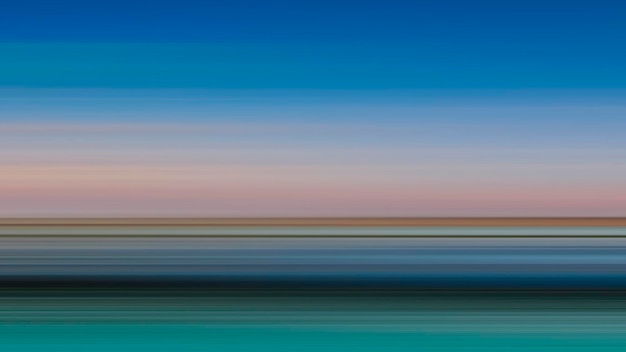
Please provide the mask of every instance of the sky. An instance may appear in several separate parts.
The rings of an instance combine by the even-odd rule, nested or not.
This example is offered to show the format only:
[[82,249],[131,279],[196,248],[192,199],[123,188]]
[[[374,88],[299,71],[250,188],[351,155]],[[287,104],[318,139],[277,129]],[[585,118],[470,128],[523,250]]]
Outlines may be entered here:
[[0,1],[0,217],[260,216],[626,216],[626,84],[626,3],[615,1],[226,1],[20,1]]

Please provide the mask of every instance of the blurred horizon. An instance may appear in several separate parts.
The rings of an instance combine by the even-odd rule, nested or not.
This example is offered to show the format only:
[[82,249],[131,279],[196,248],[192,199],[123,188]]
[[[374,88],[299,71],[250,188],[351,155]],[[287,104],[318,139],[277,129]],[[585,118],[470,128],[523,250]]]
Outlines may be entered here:
[[521,216],[624,216],[626,194],[621,190],[626,171],[623,161],[626,145],[622,136],[626,107],[621,91],[588,93],[572,91],[372,91],[368,92],[296,91],[120,90],[116,89],[2,89],[0,96],[5,113],[0,118],[0,162],[2,166],[0,212],[3,217],[134,217],[155,216],[178,217],[338,217]]

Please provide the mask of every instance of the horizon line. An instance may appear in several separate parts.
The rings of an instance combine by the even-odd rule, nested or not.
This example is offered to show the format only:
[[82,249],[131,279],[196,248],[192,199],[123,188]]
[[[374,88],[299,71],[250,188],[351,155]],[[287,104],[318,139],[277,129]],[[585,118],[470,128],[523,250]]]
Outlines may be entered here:
[[514,217],[510,216],[502,217],[456,217],[443,216],[439,217],[20,217],[0,218],[0,226],[421,226],[428,227],[465,226],[515,226],[626,226],[626,217],[600,217],[596,216],[582,217],[530,217],[526,216]]

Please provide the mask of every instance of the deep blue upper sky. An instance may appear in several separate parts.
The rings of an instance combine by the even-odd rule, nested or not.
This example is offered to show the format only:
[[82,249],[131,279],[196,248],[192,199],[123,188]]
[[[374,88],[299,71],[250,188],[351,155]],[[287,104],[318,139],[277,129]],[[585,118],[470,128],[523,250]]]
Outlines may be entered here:
[[390,42],[406,43],[439,42],[441,46],[466,40],[479,47],[500,42],[513,42],[540,47],[593,43],[619,46],[624,37],[626,3],[619,1],[578,1],[530,0],[520,1],[484,0],[480,1],[460,0],[327,0],[305,1],[281,0],[166,1],[160,0],[119,0],[95,1],[73,0],[4,0],[0,6],[0,31],[2,40],[15,41],[95,41],[210,42],[219,41],[258,42],[307,41],[340,42]]
[[[357,1],[323,0],[313,1],[257,0],[199,1],[119,0],[97,1],[71,0],[4,0],[0,5],[0,43],[0,86],[196,87],[215,88],[336,88],[344,89],[439,88],[626,88],[626,1],[487,1],[419,0]],[[182,43],[195,43],[201,46],[188,47]],[[143,46],[135,43],[150,43],[159,45]],[[119,46],[110,43],[128,43]]]

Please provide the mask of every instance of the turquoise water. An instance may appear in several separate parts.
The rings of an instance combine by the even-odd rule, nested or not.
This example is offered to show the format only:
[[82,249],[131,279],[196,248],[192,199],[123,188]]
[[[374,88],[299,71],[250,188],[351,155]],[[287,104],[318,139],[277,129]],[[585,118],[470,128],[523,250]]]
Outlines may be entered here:
[[626,347],[626,336],[617,334],[561,333],[540,332],[528,333],[450,332],[438,332],[332,329],[320,327],[311,328],[284,326],[241,325],[229,327],[205,325],[157,325],[101,324],[74,325],[70,324],[9,324],[0,326],[0,348],[5,352],[56,351],[62,352],[87,351],[97,352],[112,351],[178,351],[226,351],[230,352],[269,351],[281,352],[310,351],[471,351],[491,352],[514,351],[624,351]]
[[5,291],[0,299],[0,352],[57,351],[61,352],[86,351],[174,351],[178,352],[193,351],[323,351],[498,351],[626,351],[626,299],[619,293],[544,293],[419,292],[364,293],[360,291],[313,292],[308,290],[251,291],[177,290],[117,290],[81,288],[61,291],[56,289]]

